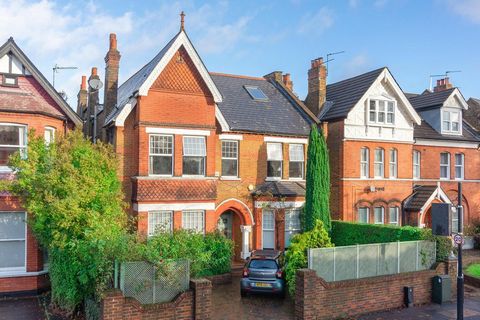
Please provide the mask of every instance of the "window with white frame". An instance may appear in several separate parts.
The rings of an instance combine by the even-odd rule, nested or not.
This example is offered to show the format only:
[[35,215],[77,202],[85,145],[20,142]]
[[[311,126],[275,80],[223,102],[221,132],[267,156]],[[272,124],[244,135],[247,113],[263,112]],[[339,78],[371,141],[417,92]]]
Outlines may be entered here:
[[449,133],[460,133],[460,111],[444,110],[442,112],[442,132]]
[[149,236],[153,235],[158,232],[172,232],[173,228],[173,211],[152,211],[148,213],[148,234]]
[[450,179],[450,155],[448,152],[444,152],[440,154],[440,178],[443,179]]
[[289,178],[300,179],[304,178],[304,144],[289,144]]
[[387,124],[391,125],[395,123],[395,102],[388,100],[370,99],[369,106],[369,122],[377,124]]
[[460,153],[456,153],[458,154],[455,154],[455,179],[464,179],[464,154]]
[[55,128],[51,127],[45,127],[44,132],[44,138],[46,145],[49,145],[54,142],[55,136]]
[[458,233],[458,211],[456,207],[452,207],[451,221],[451,225],[452,233]]
[[26,267],[26,221],[25,223],[26,216],[25,212],[0,212],[0,272],[24,272]]
[[193,136],[183,136],[183,175],[198,175],[202,176],[205,175],[205,168],[206,150],[205,137]]
[[182,228],[187,230],[191,230],[196,232],[199,233],[204,233],[205,225],[204,223],[205,219],[204,215],[204,211],[200,210],[185,210],[187,211],[182,211]]
[[374,207],[374,224],[383,224],[384,222],[384,207]]
[[13,154],[18,151],[24,156],[26,152],[26,126],[10,124],[0,124],[0,170],[8,170],[8,165],[9,157]]
[[398,225],[399,221],[399,207],[389,207],[389,224],[396,225]]
[[222,176],[227,177],[238,177],[238,141],[230,140],[221,140],[222,156]]
[[300,219],[301,209],[289,209],[285,211],[285,246],[287,249],[290,245],[291,239],[295,234],[297,234],[301,232],[301,226]]
[[273,178],[280,179],[282,178],[283,162],[283,149],[281,143],[267,143],[267,178]]
[[374,161],[374,177],[377,178],[383,178],[384,176],[384,149],[380,148],[376,148],[375,150]]
[[369,223],[369,208],[367,207],[361,207],[359,208],[358,209],[358,222],[361,223]]
[[413,178],[416,179],[420,179],[420,164],[421,156],[419,151],[415,150],[413,152]]
[[361,147],[361,152],[360,167],[361,165],[360,176],[362,178],[368,178],[369,176],[369,150],[367,147],[363,147],[362,149]]
[[397,149],[390,149],[389,169],[389,174],[390,178],[397,178],[398,172],[398,162],[397,155],[398,157]]
[[173,157],[174,151],[173,136],[169,135],[163,135],[151,134],[149,138],[150,139],[149,156],[149,173],[153,175],[165,175],[169,176],[173,175]]

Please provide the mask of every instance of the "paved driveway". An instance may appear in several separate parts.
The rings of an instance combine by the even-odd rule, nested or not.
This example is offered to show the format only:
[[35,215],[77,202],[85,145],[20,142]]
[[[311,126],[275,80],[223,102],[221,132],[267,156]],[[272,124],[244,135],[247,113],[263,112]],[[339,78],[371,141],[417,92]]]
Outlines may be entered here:
[[288,320],[294,319],[294,302],[289,298],[281,299],[273,296],[265,295],[250,295],[244,298],[240,297],[240,277],[233,277],[232,284],[214,286],[212,294],[213,313],[212,320],[248,319],[263,320],[263,319]]
[[44,311],[41,307],[39,301],[37,297],[31,298],[5,299],[0,299],[0,320],[45,320]]

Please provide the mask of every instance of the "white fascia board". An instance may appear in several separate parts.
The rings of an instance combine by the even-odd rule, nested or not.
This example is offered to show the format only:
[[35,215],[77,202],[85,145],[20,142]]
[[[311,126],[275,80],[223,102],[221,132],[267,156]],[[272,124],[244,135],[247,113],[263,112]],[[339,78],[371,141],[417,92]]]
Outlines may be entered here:
[[132,97],[123,108],[120,112],[115,118],[114,122],[116,127],[123,127],[125,122],[125,121],[137,103],[137,99],[133,97]]
[[223,132],[229,132],[230,130],[229,126],[227,122],[217,105],[215,107],[215,114],[216,118],[220,125]]
[[195,210],[215,210],[215,202],[208,202],[206,203],[159,203],[137,204],[133,204],[133,209],[138,212],[142,212],[158,210],[171,211]]
[[283,143],[302,144],[308,144],[308,139],[304,138],[297,138],[277,137],[270,137],[266,136],[268,137],[264,137],[264,142],[274,142]]
[[220,140],[243,140],[243,135],[233,134],[220,134],[219,137]]
[[183,129],[175,128],[169,128],[151,127],[147,127],[146,129],[146,133],[161,134],[185,135],[202,136],[210,136],[210,131],[208,130]]
[[278,209],[287,208],[299,208],[303,207],[305,202],[303,201],[255,201],[255,208],[274,208]]
[[[458,88],[455,88],[455,89],[447,99],[444,100],[446,101],[451,97],[455,95],[460,103],[461,108],[465,110],[468,110],[468,104],[465,100],[462,94],[461,93]],[[443,106],[448,108],[450,106],[446,106],[444,103]]]
[[218,89],[214,83],[210,75],[184,31],[181,32],[151,73],[149,75],[138,91],[139,95],[146,96],[153,83],[158,77],[175,54],[180,48],[183,45],[189,56],[212,94],[215,102],[218,103],[222,102],[222,97]]
[[479,147],[479,143],[472,142],[458,141],[451,141],[423,139],[415,139],[414,145],[430,146],[449,147],[461,148],[465,148],[476,149]]

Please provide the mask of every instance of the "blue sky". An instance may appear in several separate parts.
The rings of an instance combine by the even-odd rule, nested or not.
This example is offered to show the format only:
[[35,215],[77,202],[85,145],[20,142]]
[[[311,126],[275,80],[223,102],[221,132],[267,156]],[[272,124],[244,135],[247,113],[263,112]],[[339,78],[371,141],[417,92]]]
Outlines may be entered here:
[[103,58],[107,50],[109,32],[117,33],[119,49],[121,53],[120,82],[126,79],[154,56],[179,29],[179,11],[186,11],[186,30],[210,71],[258,76],[277,70],[291,73],[295,90],[302,99],[306,96],[307,72],[311,60],[331,52],[346,51],[330,63],[329,84],[382,66],[388,66],[404,91],[420,92],[429,86],[429,75],[443,73],[448,70],[462,70],[450,76],[452,82],[461,89],[467,99],[471,96],[480,97],[479,75],[480,71],[480,0],[350,0],[220,1],[54,1],[0,0],[0,25],[9,27],[0,29],[0,43],[12,36],[50,81],[53,65],[78,66],[78,70],[61,71],[56,77],[57,89],[66,91],[71,105],[75,105],[81,74],[88,75],[92,66],[97,66],[102,79],[104,67]]

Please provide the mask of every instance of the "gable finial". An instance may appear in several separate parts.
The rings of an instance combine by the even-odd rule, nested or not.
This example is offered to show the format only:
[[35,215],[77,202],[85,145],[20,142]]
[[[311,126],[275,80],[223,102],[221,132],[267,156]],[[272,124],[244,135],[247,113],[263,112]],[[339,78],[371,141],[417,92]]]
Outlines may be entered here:
[[181,19],[181,23],[180,30],[183,31],[184,31],[184,19],[185,15],[183,10],[180,15]]

